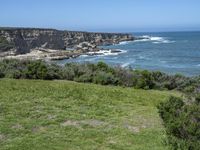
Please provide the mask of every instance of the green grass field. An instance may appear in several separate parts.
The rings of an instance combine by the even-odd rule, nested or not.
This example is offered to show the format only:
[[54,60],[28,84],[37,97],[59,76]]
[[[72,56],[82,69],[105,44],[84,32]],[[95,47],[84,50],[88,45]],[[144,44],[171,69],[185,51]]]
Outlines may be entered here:
[[104,86],[89,84],[83,84],[65,81],[43,81],[2,79],[0,82],[0,149],[3,150],[85,150],[106,150],[110,149],[117,150],[164,150],[168,148],[163,145],[162,140],[166,139],[164,130],[156,106],[162,101],[166,100],[171,94],[176,95],[173,93],[149,90],[149,91],[118,87],[108,86]]

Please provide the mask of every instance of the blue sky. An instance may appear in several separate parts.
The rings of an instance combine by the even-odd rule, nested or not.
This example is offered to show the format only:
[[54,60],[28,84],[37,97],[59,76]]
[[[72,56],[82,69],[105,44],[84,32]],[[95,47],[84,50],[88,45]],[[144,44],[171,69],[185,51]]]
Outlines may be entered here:
[[95,31],[126,32],[149,31],[165,31],[196,30],[200,30],[200,0],[0,0],[0,26],[19,27],[41,27],[74,30]]

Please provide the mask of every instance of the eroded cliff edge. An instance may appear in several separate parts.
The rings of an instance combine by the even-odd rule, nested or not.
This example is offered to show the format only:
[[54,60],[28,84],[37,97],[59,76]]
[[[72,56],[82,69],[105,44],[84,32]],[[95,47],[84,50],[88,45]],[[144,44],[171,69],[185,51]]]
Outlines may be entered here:
[[[129,34],[113,33],[96,33],[90,32],[68,31],[64,31],[53,29],[26,28],[0,28],[0,56],[5,57],[3,56],[8,56],[12,55],[13,56],[30,53],[32,50],[37,49],[46,51],[50,52],[54,52],[57,50],[61,52],[64,52],[64,50],[72,49],[76,51],[76,53],[81,53],[85,51],[98,51],[97,46],[101,45],[116,44],[122,41],[127,41],[134,40],[133,36]],[[50,51],[53,50],[55,51]]]

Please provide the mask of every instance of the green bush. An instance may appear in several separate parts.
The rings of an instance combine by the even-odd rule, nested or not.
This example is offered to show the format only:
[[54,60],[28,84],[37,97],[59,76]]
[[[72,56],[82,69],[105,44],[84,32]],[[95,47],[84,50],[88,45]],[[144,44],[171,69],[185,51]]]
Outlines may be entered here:
[[4,73],[0,70],[0,78],[4,78],[5,77]]
[[30,63],[27,65],[27,67],[24,72],[26,77],[26,78],[31,79],[48,79],[47,73],[48,71],[47,67],[45,63],[41,61],[34,61]]
[[58,79],[63,79],[62,72],[62,68],[59,66],[55,64],[48,64],[50,65],[46,65],[47,69],[47,73],[45,79],[49,80]]
[[184,103],[182,99],[174,97],[172,97],[166,102],[161,103],[158,107],[161,118],[163,119],[164,125],[166,128],[168,136],[168,140],[167,142],[173,149],[178,150],[178,149],[185,150],[199,150],[200,146],[200,104],[198,103],[192,102],[191,100],[187,101],[191,103]]
[[113,74],[115,70],[113,69],[115,68],[110,67],[105,63],[100,61],[100,62],[97,63],[96,67],[97,69],[96,70],[105,72],[110,73],[112,73]]
[[134,82],[133,79],[134,81],[133,71],[131,70],[126,70],[120,67],[116,67],[115,70],[115,74],[114,72],[115,77],[117,77],[119,82],[118,83],[119,85],[127,87],[132,87],[134,86]]
[[84,74],[79,77],[76,77],[74,80],[78,82],[91,83],[93,78],[92,74]]
[[111,67],[106,64],[102,62],[95,64],[85,63],[81,64],[77,63],[69,63],[64,66],[60,66],[52,63],[50,64],[39,60],[35,61],[27,60],[16,60],[10,59],[12,60],[6,60],[0,61],[0,77],[14,78],[39,79],[53,80],[54,79],[69,80],[81,82],[91,82],[101,84],[108,84],[124,86],[129,87],[133,87],[143,89],[157,89],[161,90],[165,89],[170,90],[177,90],[191,95],[195,95],[200,92],[200,77],[185,77],[181,75],[168,75],[164,73],[158,72],[152,72],[145,70],[138,70],[126,69],[119,67]]
[[107,72],[99,71],[101,72],[97,72],[93,79],[93,82],[97,84],[108,85],[108,84],[117,85],[118,80],[110,73],[105,73]]
[[75,76],[75,73],[73,69],[71,68],[65,68],[67,67],[63,68],[62,72],[62,76],[64,80],[74,80]]
[[154,82],[155,82],[152,76],[152,73],[146,70],[142,71],[137,70],[135,71],[134,72],[133,79],[134,87],[141,89],[153,89],[155,85]]

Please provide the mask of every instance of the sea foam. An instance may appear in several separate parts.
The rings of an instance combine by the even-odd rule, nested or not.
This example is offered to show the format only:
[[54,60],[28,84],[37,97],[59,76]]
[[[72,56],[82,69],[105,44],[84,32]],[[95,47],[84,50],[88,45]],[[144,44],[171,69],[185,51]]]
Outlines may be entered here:
[[108,49],[110,50],[102,50],[95,52],[88,52],[89,55],[105,56],[116,55],[123,54],[121,53],[126,53],[127,51],[126,50],[122,50],[118,49],[114,50]]
[[143,36],[138,37],[142,39],[135,40],[135,42],[143,42],[150,41],[155,44],[168,43],[173,43],[176,41],[171,41],[166,38],[166,37],[152,36],[147,35],[143,35]]

